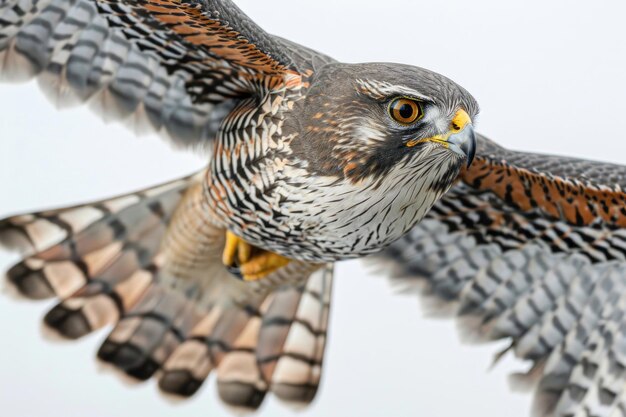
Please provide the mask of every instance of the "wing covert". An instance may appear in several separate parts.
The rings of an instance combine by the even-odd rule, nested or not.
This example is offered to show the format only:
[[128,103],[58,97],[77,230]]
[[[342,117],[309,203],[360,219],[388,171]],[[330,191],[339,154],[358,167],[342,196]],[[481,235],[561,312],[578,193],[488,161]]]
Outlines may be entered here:
[[507,339],[511,341],[510,350],[520,358],[530,360],[535,364],[528,374],[537,384],[535,402],[537,414],[541,416],[598,416],[621,415],[626,409],[626,260],[625,198],[622,190],[626,176],[625,167],[570,158],[521,153],[505,150],[482,136],[481,145],[476,162],[435,206],[423,221],[383,253],[383,257],[396,263],[403,283],[417,286],[428,295],[451,305],[464,326],[463,331],[480,340]]
[[213,138],[221,120],[241,98],[300,83],[304,72],[310,69],[306,59],[314,57],[316,53],[267,34],[228,0],[1,0],[0,5],[0,77],[12,80],[27,80],[37,77],[41,86],[55,104],[62,106],[88,102],[107,119],[121,120],[138,129],[150,128],[164,132],[179,145],[200,145]]

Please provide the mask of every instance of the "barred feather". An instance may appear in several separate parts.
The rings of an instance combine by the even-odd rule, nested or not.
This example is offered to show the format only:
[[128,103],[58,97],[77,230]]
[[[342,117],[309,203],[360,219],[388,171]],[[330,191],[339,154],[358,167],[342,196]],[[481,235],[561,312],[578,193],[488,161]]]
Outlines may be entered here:
[[[217,370],[219,394],[225,402],[239,407],[258,408],[268,391],[291,402],[308,403],[313,399],[319,381],[327,324],[332,269],[295,261],[256,284],[246,284],[231,276],[220,263],[225,231],[202,215],[204,201],[200,184],[203,175],[199,174],[163,185],[92,204],[10,217],[0,222],[0,240],[7,246],[19,249],[27,257],[9,270],[6,278],[23,295],[31,299],[56,298],[61,299],[44,317],[45,326],[61,337],[74,340],[111,324],[113,328],[98,350],[98,359],[113,366],[136,380],[146,380],[157,375],[160,389],[166,393],[184,397],[193,395],[213,370]],[[200,224],[208,230],[197,229],[196,224]]]
[[[88,102],[105,120],[121,121],[137,131],[149,130],[163,133],[177,144],[205,147],[215,137],[220,123],[234,105],[233,99],[248,96],[256,92],[256,87],[250,81],[256,74],[268,78],[262,82],[267,87],[278,88],[287,72],[297,77],[296,71],[287,68],[293,65],[282,42],[266,34],[247,19],[234,5],[224,0],[194,3],[160,0],[140,2],[77,0],[4,0],[0,6],[0,80],[25,81],[37,77],[41,88],[51,101],[60,108]],[[300,48],[305,55],[313,52]]]
[[479,340],[510,339],[513,354],[536,363],[527,375],[536,383],[535,410],[538,416],[610,416],[623,414],[626,403],[626,334],[624,325],[626,282],[626,231],[622,228],[624,195],[621,190],[626,172],[624,168],[574,159],[517,153],[499,147],[483,137],[479,162],[464,174],[458,184],[436,204],[427,217],[404,237],[390,246],[383,256],[396,262],[404,284],[417,285],[420,293],[451,303],[467,335]]
[[[112,262],[124,254],[139,257],[139,263],[145,265],[155,253],[159,238],[152,235],[164,232],[170,216],[192,178],[185,178],[156,188],[86,205],[11,217],[0,221],[0,241],[6,246],[19,250],[28,257],[10,269],[7,275],[10,282],[17,287],[20,293],[29,298],[66,297],[84,285],[90,277],[95,277],[105,272]],[[150,231],[147,241],[141,238]],[[150,248],[142,248],[141,244],[149,244]]]

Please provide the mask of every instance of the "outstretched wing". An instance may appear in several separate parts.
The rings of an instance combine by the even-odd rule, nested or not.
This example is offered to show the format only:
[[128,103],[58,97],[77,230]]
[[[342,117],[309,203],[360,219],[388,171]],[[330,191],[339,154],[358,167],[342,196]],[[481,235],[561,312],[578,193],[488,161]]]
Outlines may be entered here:
[[37,77],[46,94],[59,106],[89,101],[105,118],[122,120],[136,128],[150,127],[163,131],[178,144],[199,145],[213,138],[220,122],[239,99],[274,89],[297,85],[311,68],[313,61],[324,56],[267,34],[228,0],[0,0],[0,78],[12,80],[26,80]]
[[479,155],[454,188],[438,202],[426,218],[403,238],[392,245],[382,256],[397,263],[406,282],[419,284],[419,288],[437,299],[450,302],[470,333],[484,340],[509,339],[515,355],[536,363],[528,375],[537,377],[536,410],[540,416],[613,416],[626,414],[626,228],[626,167],[575,159],[508,151],[481,136]]

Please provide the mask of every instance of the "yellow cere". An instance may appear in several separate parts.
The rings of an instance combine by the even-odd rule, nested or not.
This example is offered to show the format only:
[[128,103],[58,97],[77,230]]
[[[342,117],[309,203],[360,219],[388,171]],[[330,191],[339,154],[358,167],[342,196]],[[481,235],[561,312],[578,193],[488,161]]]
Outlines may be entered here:
[[428,138],[420,139],[415,139],[407,142],[406,146],[411,147],[415,146],[420,143],[429,142],[433,142],[438,143],[446,147],[449,146],[447,141],[451,135],[461,132],[467,125],[471,123],[471,118],[465,110],[461,109],[457,111],[450,124],[450,128],[448,132],[442,135],[436,135]]

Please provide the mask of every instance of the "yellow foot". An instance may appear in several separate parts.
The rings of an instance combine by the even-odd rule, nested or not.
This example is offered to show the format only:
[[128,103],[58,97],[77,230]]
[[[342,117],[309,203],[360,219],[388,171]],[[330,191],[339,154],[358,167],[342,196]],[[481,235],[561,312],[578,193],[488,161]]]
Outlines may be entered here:
[[246,281],[253,281],[261,279],[282,267],[288,264],[290,260],[282,256],[253,246],[243,240],[229,231],[226,231],[226,242],[222,260],[224,265],[235,275],[241,277]]

